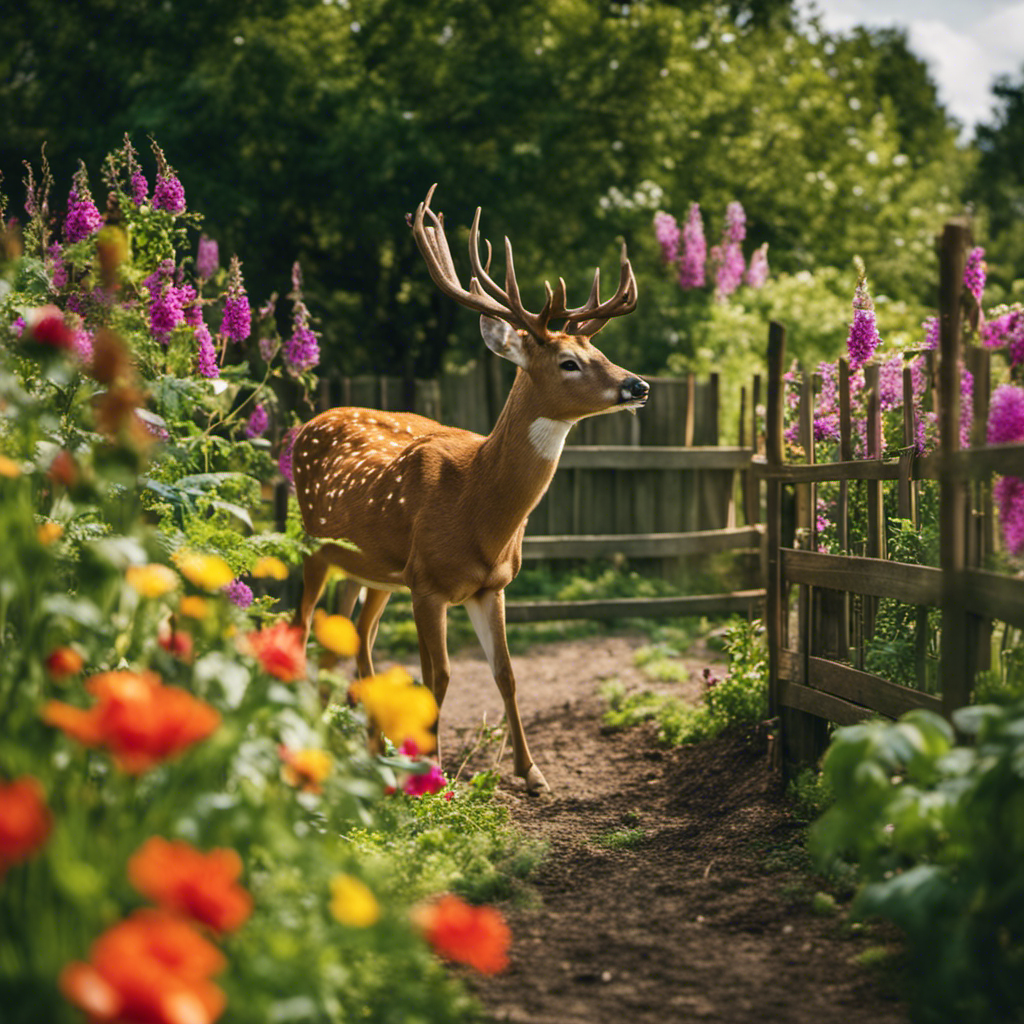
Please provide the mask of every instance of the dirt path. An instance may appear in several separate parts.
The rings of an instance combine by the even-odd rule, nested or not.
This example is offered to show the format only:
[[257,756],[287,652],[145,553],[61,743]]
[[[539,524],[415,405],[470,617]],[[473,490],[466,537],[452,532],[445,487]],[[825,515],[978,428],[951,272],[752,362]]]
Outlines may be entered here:
[[[750,739],[732,738],[686,748],[660,749],[650,729],[603,734],[597,685],[602,678],[616,677],[630,689],[650,685],[632,659],[644,639],[615,636],[539,647],[514,661],[531,749],[554,791],[553,797],[527,798],[512,779],[509,752],[502,757],[502,793],[521,829],[548,842],[551,850],[534,881],[541,900],[537,908],[508,910],[514,941],[510,970],[492,979],[469,979],[493,1021],[565,1024],[782,1021],[803,1024],[906,1024],[907,1010],[879,989],[876,977],[854,960],[880,939],[852,932],[842,913],[813,913],[814,884],[804,872],[800,833],[764,769],[764,759]],[[482,657],[466,653],[453,658],[452,683],[442,718],[442,743],[449,752],[477,731],[483,712],[492,725],[500,721],[501,705]],[[691,680],[664,687],[697,696],[708,654],[697,649],[690,658]],[[497,751],[490,747],[474,757],[475,767],[489,767]]]

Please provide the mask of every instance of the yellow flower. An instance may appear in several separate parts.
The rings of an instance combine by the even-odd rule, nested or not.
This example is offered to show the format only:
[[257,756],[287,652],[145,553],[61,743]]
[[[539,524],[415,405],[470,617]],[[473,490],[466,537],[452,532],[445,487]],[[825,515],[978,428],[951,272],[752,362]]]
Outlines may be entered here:
[[45,546],[49,546],[56,542],[63,535],[64,529],[62,525],[54,522],[48,522],[40,525],[37,530],[37,537],[40,543]]
[[177,588],[180,579],[173,570],[163,564],[149,564],[142,566],[130,566],[126,571],[126,582],[143,597],[150,598],[157,598],[171,592]]
[[15,478],[21,475],[21,469],[18,463],[6,456],[0,455],[0,476],[11,478]]
[[342,657],[351,657],[357,655],[359,648],[359,640],[355,627],[348,618],[338,615],[329,615],[318,609],[314,616],[314,632],[319,643],[328,650]]
[[287,565],[280,559],[272,556],[263,556],[257,560],[251,572],[252,576],[256,578],[271,578],[277,580],[286,580],[289,573]]
[[330,882],[331,895],[330,912],[338,922],[349,927],[362,928],[368,927],[376,923],[380,916],[380,906],[372,892],[361,880],[346,874],[337,874]]
[[197,596],[184,596],[180,601],[178,610],[181,615],[198,620],[205,619],[209,612],[209,603],[207,599]]
[[322,783],[330,772],[332,765],[332,757],[325,751],[318,748],[307,748],[294,751],[282,746],[279,751],[283,763],[282,776],[289,785],[316,793],[321,791]]
[[432,693],[424,686],[414,684],[408,673],[399,666],[385,673],[357,681],[351,687],[352,695],[363,704],[371,720],[380,731],[398,747],[407,740],[413,741],[421,752],[430,752],[436,747],[436,738],[431,728],[437,718],[438,708]]
[[210,592],[216,592],[234,579],[235,574],[224,560],[218,556],[180,548],[174,555],[174,560],[182,574],[193,584]]

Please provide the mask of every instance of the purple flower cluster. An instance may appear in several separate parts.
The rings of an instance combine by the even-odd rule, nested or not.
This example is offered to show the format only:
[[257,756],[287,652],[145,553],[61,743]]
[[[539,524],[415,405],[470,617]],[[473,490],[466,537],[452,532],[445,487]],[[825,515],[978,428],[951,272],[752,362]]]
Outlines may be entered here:
[[176,175],[172,172],[167,176],[158,176],[153,195],[153,208],[164,210],[175,215],[183,213],[186,208],[184,189]]
[[216,351],[209,331],[204,323],[195,329],[195,336],[197,344],[197,369],[201,376],[208,378],[215,378],[219,376],[219,370]]
[[64,229],[66,243],[72,243],[85,239],[98,232],[102,226],[102,218],[93,200],[89,189],[87,173],[84,164],[80,163],[79,168],[73,176],[73,184],[68,197],[68,206]]
[[148,291],[150,298],[149,310],[150,328],[155,338],[164,345],[168,343],[170,334],[177,326],[185,322],[181,291],[174,285],[175,271],[174,260],[168,259],[161,262],[157,269],[143,281],[143,287]]
[[200,281],[207,281],[215,274],[219,266],[219,249],[217,241],[209,238],[204,233],[199,240],[196,261],[196,271]]
[[938,317],[934,316],[925,319],[921,325],[925,332],[924,348],[930,350],[938,350],[940,342],[940,322]]
[[262,435],[266,430],[269,424],[269,418],[267,412],[262,404],[257,404],[252,411],[244,431],[245,438],[251,439]]
[[769,277],[769,267],[767,255],[768,243],[763,243],[751,256],[744,278],[744,282],[747,286],[757,289],[763,287]]
[[254,597],[253,593],[250,587],[239,578],[236,578],[223,587],[222,591],[229,601],[238,607],[243,609],[247,608],[253,603]]
[[447,782],[439,766],[435,763],[431,763],[429,770],[425,773],[412,775],[408,778],[403,787],[403,792],[410,796],[418,797],[439,792],[447,786]]
[[660,211],[655,214],[654,221],[655,234],[661,249],[663,262],[668,266],[674,265],[679,257],[680,230],[675,217],[668,213]]
[[141,206],[147,200],[149,189],[148,182],[141,170],[136,170],[131,173],[130,179],[132,199],[136,206]]
[[52,287],[56,292],[62,289],[68,284],[68,268],[62,257],[62,247],[59,242],[54,241],[47,250]]
[[229,271],[226,302],[219,332],[235,343],[241,342],[248,338],[251,331],[251,310],[242,279],[241,272],[241,264],[236,254],[232,258]]
[[1010,384],[1002,384],[996,388],[991,397],[987,431],[987,443],[992,444],[1018,443],[1024,440],[1024,388]]
[[686,224],[683,230],[683,250],[679,266],[679,286],[685,289],[705,287],[705,269],[707,258],[707,245],[699,203],[693,202],[690,206]]
[[963,281],[964,285],[974,298],[976,302],[980,305],[986,281],[986,271],[984,261],[985,250],[981,247],[973,247],[969,253],[966,262]]
[[282,440],[282,446],[278,462],[278,466],[282,475],[290,484],[294,486],[293,468],[293,450],[297,432],[297,428],[292,428],[287,431]]
[[[1024,441],[1024,388],[1009,384],[1002,384],[992,394],[987,429],[987,441],[991,444],[1019,443]],[[1003,477],[997,480],[993,488],[993,497],[999,509],[1006,547],[1011,554],[1017,555],[1024,551],[1024,480],[1017,477]]]
[[715,270],[715,298],[721,300],[734,292],[743,281],[746,265],[742,252],[741,243],[746,234],[745,215],[742,205],[738,202],[732,201],[727,206],[725,226],[721,243],[711,249],[711,262]]
[[866,276],[861,265],[859,265],[859,277],[852,303],[853,315],[847,341],[847,345],[851,368],[860,368],[870,359],[881,340],[878,333],[873,304],[868,290]]
[[999,307],[997,316],[987,320],[981,325],[981,339],[984,346],[991,348],[1007,346],[1013,366],[1024,361],[1024,311],[1016,304],[1012,308]]
[[960,391],[960,448],[967,448],[971,446],[971,436],[973,421],[973,375],[961,364]]
[[283,349],[283,357],[287,367],[293,373],[301,373],[317,365],[320,359],[320,352],[317,336],[309,326],[309,312],[302,299],[302,277],[299,262],[294,263],[292,273],[293,290],[289,296],[293,302],[293,333],[285,343]]
[[184,322],[189,326],[197,327],[203,323],[202,314],[202,307],[195,289],[190,284],[184,284],[177,289],[179,301],[182,307]]
[[176,215],[183,213],[186,207],[184,190],[174,170],[168,163],[164,154],[155,141],[151,138],[151,146],[157,163],[157,178],[153,194],[153,207]]

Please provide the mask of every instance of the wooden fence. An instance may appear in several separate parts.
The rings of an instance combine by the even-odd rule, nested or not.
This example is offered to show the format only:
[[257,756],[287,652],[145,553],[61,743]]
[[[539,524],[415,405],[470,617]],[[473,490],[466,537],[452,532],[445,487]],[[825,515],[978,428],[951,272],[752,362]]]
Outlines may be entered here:
[[[652,378],[652,400],[636,418],[625,414],[587,419],[574,429],[548,492],[530,517],[522,553],[527,562],[620,558],[678,581],[700,570],[707,557],[733,551],[736,570],[729,575],[730,592],[649,599],[560,602],[508,602],[508,621],[698,615],[751,611],[763,601],[763,534],[752,464],[756,393],[748,414],[745,394],[737,446],[719,445],[719,378],[713,374],[709,380]],[[400,378],[370,377],[322,379],[317,403],[322,410],[339,404],[391,409],[409,408],[453,426],[488,433],[511,387],[512,375],[501,360],[488,358],[447,374],[438,381],[417,381],[411,390]],[[276,517],[281,524],[287,507],[287,490],[278,488]]]
[[[780,720],[779,758],[788,773],[819,758],[827,741],[827,723],[849,724],[877,714],[893,718],[916,707],[947,714],[970,702],[976,671],[989,665],[993,620],[1024,628],[1024,580],[986,569],[997,544],[990,485],[992,473],[1024,477],[1024,444],[983,447],[989,406],[991,351],[962,345],[962,281],[969,230],[961,221],[945,226],[940,249],[940,346],[937,353],[925,353],[925,407],[937,415],[940,443],[930,456],[916,455],[917,418],[910,367],[903,369],[904,445],[895,457],[883,455],[878,364],[865,366],[866,458],[854,459],[848,364],[839,364],[840,436],[837,462],[815,464],[812,436],[817,376],[803,372],[799,386],[800,442],[807,460],[799,465],[783,457],[785,330],[774,322],[769,329],[766,449],[762,472],[766,485],[767,569],[766,625],[768,638],[771,710]],[[916,683],[905,686],[864,670],[864,653],[876,627],[879,601],[894,600],[916,606],[914,633]],[[938,481],[939,565],[929,566],[887,560],[886,488],[896,488],[887,498],[899,517],[918,523],[917,501],[923,479]],[[839,488],[834,521],[842,555],[817,551],[816,487],[825,482]],[[961,359],[973,372],[972,448],[959,450]],[[867,505],[865,551],[849,553],[850,498],[856,487]],[[929,606],[941,610],[936,672],[927,672],[928,648],[936,646],[928,615]],[[795,508],[795,529],[786,530],[786,505]]]

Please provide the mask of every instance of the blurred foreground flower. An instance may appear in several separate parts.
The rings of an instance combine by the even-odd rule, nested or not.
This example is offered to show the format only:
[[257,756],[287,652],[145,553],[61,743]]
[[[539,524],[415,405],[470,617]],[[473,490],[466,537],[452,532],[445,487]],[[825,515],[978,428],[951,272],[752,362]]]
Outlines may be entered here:
[[353,657],[359,652],[359,639],[354,624],[347,618],[340,615],[329,615],[319,608],[314,616],[314,630],[317,641],[328,650],[342,657]]
[[84,660],[81,654],[73,648],[66,646],[60,646],[53,650],[46,659],[45,666],[48,673],[54,680],[61,682],[74,675],[78,674],[84,666]]
[[225,561],[220,557],[182,548],[173,554],[173,560],[182,574],[191,583],[212,593],[218,591],[234,579],[234,573]]
[[229,601],[241,609],[247,608],[253,603],[254,597],[252,590],[241,578],[236,578],[231,581],[222,588],[222,591]]
[[179,583],[179,578],[175,572],[167,566],[157,563],[140,566],[129,566],[126,571],[125,578],[128,585],[143,597],[150,598],[158,598],[176,589]]
[[128,861],[128,873],[133,887],[165,910],[184,915],[221,933],[237,930],[252,913],[252,897],[238,882],[243,868],[241,858],[234,849],[222,848],[203,853],[184,841],[170,841],[154,835],[144,843]]
[[308,748],[294,751],[282,745],[279,749],[279,754],[283,763],[282,776],[289,785],[314,793],[319,793],[322,787],[322,783],[330,772],[333,763],[330,755],[324,750],[317,748]]
[[220,716],[214,708],[180,688],[164,686],[154,673],[140,674],[128,671],[112,671],[93,676],[86,684],[86,689],[98,699],[90,709],[83,709],[58,701],[50,701],[43,708],[43,720],[86,745],[108,749],[122,769],[133,774],[138,774],[177,754],[210,735],[219,725]]
[[440,768],[436,763],[432,763],[427,772],[410,776],[403,785],[403,791],[408,795],[415,797],[436,793],[442,790],[447,786],[447,782]]
[[211,1024],[222,1014],[226,1002],[222,991],[208,979],[227,965],[222,953],[188,923],[162,911],[143,909],[107,930],[91,947],[91,962],[72,962],[61,971],[60,986],[66,998],[86,1012],[91,1022],[116,1022],[120,1024]]
[[6,784],[0,783],[0,878],[10,865],[26,860],[46,842],[52,826],[52,818],[45,801],[41,785],[34,777],[24,776]]
[[209,613],[209,601],[204,598],[196,596],[184,596],[179,603],[178,609],[180,614],[187,617],[198,620],[202,620],[206,618]]
[[432,693],[424,686],[414,684],[412,678],[404,669],[396,667],[387,672],[354,682],[350,688],[350,694],[364,706],[373,724],[393,743],[399,746],[409,739],[422,751],[429,752],[436,748],[436,738],[431,729],[437,718],[438,708]]
[[6,456],[0,455],[0,475],[9,479],[14,479],[20,476],[22,472],[19,464]]
[[64,528],[61,524],[53,522],[47,522],[39,525],[37,529],[37,538],[42,545],[48,547],[55,543],[61,538],[64,532]]
[[349,927],[362,928],[369,927],[376,923],[380,916],[379,904],[371,890],[359,879],[347,874],[338,874],[330,881],[331,895],[330,910],[333,917],[340,923]]
[[293,627],[284,622],[280,622],[272,626],[247,635],[248,648],[268,673],[285,682],[293,682],[305,674],[305,654],[302,629]]
[[471,906],[454,895],[445,895],[436,901],[414,910],[414,920],[436,952],[450,960],[468,965],[483,973],[490,974],[498,973],[507,967],[511,934],[502,915],[495,908]]
[[253,578],[270,578],[281,581],[288,578],[288,567],[281,559],[271,556],[262,556],[256,562],[251,572]]

